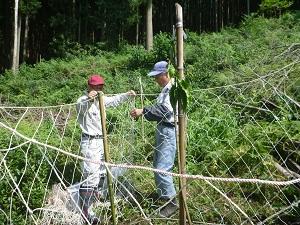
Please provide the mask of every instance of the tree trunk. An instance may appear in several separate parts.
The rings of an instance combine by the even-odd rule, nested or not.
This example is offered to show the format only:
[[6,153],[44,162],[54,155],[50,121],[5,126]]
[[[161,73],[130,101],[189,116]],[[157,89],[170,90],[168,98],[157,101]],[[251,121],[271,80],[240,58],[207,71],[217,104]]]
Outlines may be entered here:
[[218,0],[215,0],[215,4],[214,2],[215,6],[215,31],[218,31],[219,30],[218,23]]
[[[84,35],[82,39],[83,43],[86,43],[84,44],[88,43],[89,39],[88,38],[88,20],[87,16],[85,16],[84,21],[84,28],[83,33]],[[87,12],[88,12],[88,2],[86,1],[84,1],[84,11]]]
[[135,39],[136,41],[136,45],[140,44],[139,43],[139,18],[138,20],[139,16],[139,7],[138,5],[136,11],[137,9],[137,15],[136,30],[136,35]]
[[250,0],[247,0],[247,15],[250,15]]
[[12,54],[12,62],[11,69],[12,69],[14,73],[18,70],[18,56],[19,58],[18,51],[18,21],[19,23],[18,16],[18,10],[19,0],[15,0],[14,3],[15,3],[14,8],[14,19],[12,33],[13,31],[13,39]]
[[1,31],[3,35],[3,42],[1,46],[4,49],[1,49],[0,54],[1,57],[0,62],[0,72],[4,72],[5,69],[7,69],[11,68],[11,64],[12,50],[11,52],[12,46],[12,40],[13,30],[12,32],[13,24],[12,26],[13,20],[13,14],[12,10],[14,5],[14,1],[10,0],[11,1],[3,1],[3,7],[0,12],[3,17],[6,18],[3,22],[3,26]]
[[27,60],[28,56],[28,51],[27,47],[28,39],[29,23],[29,16],[27,15],[25,16],[24,29],[23,45],[22,54],[22,60],[23,62]]
[[[101,41],[106,41],[106,34],[107,24],[105,19],[102,19],[101,25],[100,38]],[[103,18],[106,18],[107,10],[105,7],[103,10]]]
[[21,16],[18,16],[18,21],[17,26],[18,24],[17,31],[17,51],[16,60],[17,70],[18,70],[20,62],[20,48],[21,32]]
[[200,16],[198,24],[199,22],[199,33],[203,32],[202,31],[202,0],[199,0],[200,4],[199,2],[199,8]]
[[146,20],[146,49],[149,50],[147,51],[152,50],[153,46],[153,32],[152,15],[152,0],[148,0],[147,3],[147,7]]
[[81,42],[81,20],[82,6],[81,1],[79,1],[79,9],[78,18],[79,16],[78,23],[78,33],[77,40],[80,44]]
[[221,11],[220,9],[221,13],[221,29],[223,29],[224,25],[224,0],[222,0],[221,3]]
[[72,27],[73,31],[72,29],[73,35],[73,40],[76,41],[76,24],[75,26],[76,22],[75,24],[76,16],[76,0],[73,0],[72,3],[72,20],[73,24]]

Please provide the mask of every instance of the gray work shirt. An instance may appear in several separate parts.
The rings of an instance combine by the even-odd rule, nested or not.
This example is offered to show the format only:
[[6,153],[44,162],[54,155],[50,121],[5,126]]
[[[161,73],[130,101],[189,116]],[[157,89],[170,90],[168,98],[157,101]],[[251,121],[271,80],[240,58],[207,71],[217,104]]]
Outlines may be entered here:
[[144,107],[143,112],[144,117],[148,120],[151,121],[157,121],[158,123],[162,123],[173,124],[174,122],[174,111],[170,101],[170,97],[169,93],[172,86],[172,82],[170,81],[166,86],[165,85],[161,91],[161,92],[157,98],[157,103],[153,105]]
[[[93,99],[89,99],[87,93],[81,97],[77,100],[76,109],[78,114],[78,118],[77,119],[80,125],[80,127],[83,133],[94,136],[97,135],[102,135],[101,117],[99,107],[99,103],[98,98]],[[125,93],[110,97],[106,96],[104,96],[104,103],[105,107],[115,107],[119,105],[125,101],[129,98],[129,94]]]

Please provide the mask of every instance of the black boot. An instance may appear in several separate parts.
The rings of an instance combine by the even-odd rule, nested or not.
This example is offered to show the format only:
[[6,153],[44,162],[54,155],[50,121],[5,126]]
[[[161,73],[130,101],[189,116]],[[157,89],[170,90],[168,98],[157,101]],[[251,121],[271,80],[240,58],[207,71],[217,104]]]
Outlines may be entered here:
[[171,199],[173,200],[169,199],[167,199],[166,198],[165,203],[161,208],[158,213],[160,217],[167,218],[171,217],[174,213],[175,214],[179,207],[178,208],[177,202],[175,198]]
[[106,182],[107,184],[106,177],[104,176],[100,176],[99,182],[98,185],[98,189],[100,190],[104,189],[107,185]]
[[101,221],[98,217],[94,216],[90,216],[89,220],[88,218],[90,224],[95,225],[99,225],[103,223]]
[[152,191],[149,195],[148,194],[146,198],[154,203],[155,201],[156,203],[159,199],[160,201],[160,197],[156,191],[153,192]]
[[91,225],[101,224],[101,222],[99,218],[95,216],[91,210],[90,209],[91,205],[98,199],[98,192],[92,187],[80,187],[79,192],[79,193],[81,200],[81,206],[82,212],[84,216],[83,217],[87,224],[93,224]]

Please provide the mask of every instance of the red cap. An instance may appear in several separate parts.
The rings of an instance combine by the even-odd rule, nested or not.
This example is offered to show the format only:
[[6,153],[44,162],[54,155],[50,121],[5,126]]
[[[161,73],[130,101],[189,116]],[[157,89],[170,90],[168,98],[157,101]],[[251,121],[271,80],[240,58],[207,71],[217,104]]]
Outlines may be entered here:
[[104,78],[99,75],[95,74],[93,74],[88,80],[88,84],[91,85],[104,85]]

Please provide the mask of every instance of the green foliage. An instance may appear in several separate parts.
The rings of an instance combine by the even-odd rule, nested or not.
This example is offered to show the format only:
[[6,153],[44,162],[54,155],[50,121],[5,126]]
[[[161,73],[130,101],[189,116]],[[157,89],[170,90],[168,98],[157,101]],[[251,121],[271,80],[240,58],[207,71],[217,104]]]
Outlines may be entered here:
[[[188,33],[188,39],[185,47],[186,77],[190,80],[193,87],[203,87],[220,86],[239,82],[256,78],[258,74],[263,74],[270,70],[283,66],[276,61],[269,62],[276,56],[280,54],[286,46],[297,43],[300,37],[300,32],[299,19],[296,14],[286,14],[278,19],[267,19],[260,17],[248,17],[243,23],[240,29],[230,29],[223,30],[219,33],[197,35],[193,33]],[[286,63],[284,60],[280,63]]]
[[21,0],[20,3],[19,10],[20,8],[21,13],[25,14],[26,15],[32,15],[36,14],[39,9],[41,8],[41,4],[40,0]]
[[170,91],[170,100],[173,108],[176,108],[177,104],[181,107],[184,112],[186,112],[188,107],[189,93],[188,88],[189,90],[189,84],[187,80],[183,80],[175,79],[175,83],[172,87]]
[[[299,78],[300,69],[298,63],[289,69],[281,70],[299,57],[297,44],[300,39],[299,15],[295,14],[286,14],[277,19],[270,19],[254,16],[247,17],[239,29],[224,29],[220,33],[204,34],[199,35],[189,32],[185,48],[185,81],[179,81],[175,68],[170,65],[169,72],[176,81],[171,92],[173,107],[178,100],[188,112],[188,133],[187,172],[211,176],[270,179],[270,173],[274,179],[284,179],[274,166],[274,163],[283,161],[281,157],[287,155],[300,163],[297,145],[300,136],[299,109],[290,99],[300,99]],[[173,42],[169,34],[160,33],[155,38],[153,51],[146,51],[143,47],[124,44],[115,51],[107,51],[107,46],[101,42],[89,47],[67,41],[63,36],[53,41],[56,51],[53,53],[62,59],[43,61],[33,66],[22,65],[17,75],[7,70],[0,78],[1,103],[26,106],[55,105],[75,102],[85,89],[88,76],[93,73],[99,73],[105,77],[105,93],[119,93],[133,89],[139,93],[142,88],[144,93],[157,93],[159,89],[151,78],[145,76],[157,60],[170,59],[170,52],[173,47]],[[20,182],[25,198],[31,189],[30,207],[39,206],[48,187],[46,179],[50,176],[51,172],[44,160],[44,153],[51,159],[57,156],[52,152],[26,145],[17,151],[9,152],[7,163],[15,177],[16,182]],[[142,121],[124,121],[130,109],[123,105],[117,113],[113,110],[107,112],[112,155],[114,160],[121,160],[117,150],[120,145],[119,135],[110,135],[119,131],[123,138],[130,141],[121,144],[125,152],[131,153],[133,161],[139,164],[150,161],[154,138],[153,124],[145,123],[145,135],[141,134]],[[215,184],[246,212],[252,215],[255,208],[257,220],[261,220],[272,213],[288,205],[276,193],[277,189],[253,186],[252,184]],[[223,201],[212,202],[211,199],[219,199],[219,195],[205,182],[199,180],[197,184],[189,183],[189,193],[195,197],[191,211],[192,217],[203,221],[223,222],[227,224],[241,224],[241,218],[227,213],[228,209]],[[57,147],[61,146],[71,152],[78,151],[72,144],[72,138],[79,139],[79,131],[74,132],[71,128],[77,124],[75,120],[69,121],[71,127],[65,131],[65,137],[62,143],[56,142],[61,132],[56,128],[49,134],[53,124],[51,120],[45,120],[36,138]],[[15,224],[24,224],[22,212],[26,210],[17,195],[10,196],[12,183],[8,180],[3,180],[0,184],[1,206],[8,209],[11,201],[20,208],[12,210],[12,217]],[[65,158],[60,154],[57,158],[57,169],[63,170],[67,183],[72,183],[73,179],[71,172],[79,166],[75,163],[64,164]],[[141,189],[151,190],[152,174],[133,173],[133,179],[140,184]],[[20,123],[17,130],[30,136],[34,133],[36,125],[25,120]],[[290,199],[299,199],[299,194],[292,186],[279,190]],[[0,130],[0,149],[7,148],[10,136],[8,132]],[[32,187],[34,171],[40,170],[39,180],[34,180],[36,186]],[[32,166],[24,172],[25,159],[29,160]],[[262,193],[267,199],[271,207],[264,207]],[[154,97],[145,100],[144,105],[152,104]],[[249,82],[247,85],[233,87],[232,84]],[[12,146],[17,146],[21,140],[13,139]],[[50,183],[56,182],[57,178],[52,174]],[[0,214],[0,221],[6,221],[4,214]],[[134,107],[140,107],[142,102],[136,101]],[[132,153],[132,141],[137,152]],[[289,79],[281,79],[288,73]],[[79,173],[75,173],[74,177],[79,178]],[[130,126],[135,127],[127,133]],[[296,216],[289,214],[289,219]],[[210,210],[212,204],[215,210]],[[204,194],[199,196],[201,190]],[[269,75],[260,79],[256,78]],[[130,140],[134,134],[134,140]]]
[[129,60],[129,66],[138,69],[141,65],[145,65],[143,66],[148,67],[148,71],[153,65],[153,64],[157,62],[157,61],[166,60],[170,58],[170,54],[173,47],[173,43],[169,34],[163,33],[162,32],[154,36],[154,45],[153,50],[149,51],[147,51],[144,47],[140,46],[126,46],[125,50],[124,48],[123,50],[124,54],[130,55]]
[[173,46],[173,42],[171,38],[170,34],[160,32],[160,33],[154,36],[154,40],[153,53],[156,61],[166,60],[170,58],[170,51],[172,50]]
[[60,35],[52,40],[52,42],[50,42],[50,47],[51,51],[50,52],[51,56],[59,58],[68,58],[70,59],[78,57],[95,56],[105,54],[105,50],[109,49],[108,43],[98,42],[92,45],[87,45],[79,44],[78,42],[70,41],[71,40],[65,38],[64,35]]
[[[49,175],[50,169],[47,163],[36,163],[41,162],[42,154],[34,147],[27,148],[27,146],[10,153],[11,154],[6,155],[6,164],[14,178],[15,183],[17,183],[25,199],[26,199],[30,196],[28,205],[32,208],[36,208],[40,206],[43,200],[43,196],[47,190],[45,184]],[[23,212],[27,210],[25,206],[16,192],[12,195],[8,195],[15,186],[10,180],[3,180],[0,184],[1,203],[1,207],[5,209],[9,209],[11,203],[13,207],[12,212],[12,217],[15,224],[25,224],[25,218]],[[37,170],[40,170],[39,177],[40,178],[36,179],[35,174]],[[1,167],[1,171],[7,173],[3,167]],[[0,222],[4,224],[5,222],[0,217]],[[12,146],[17,145],[16,140],[15,140]],[[34,181],[35,185],[31,185]]]
[[145,50],[145,48],[141,46],[135,46],[127,48],[126,53],[130,55],[129,59],[129,63],[128,61],[130,67],[138,69],[139,66],[142,65],[146,66],[150,68],[152,63],[155,61],[155,58],[153,53],[154,52]]
[[261,4],[260,5],[260,11],[264,13],[266,13],[270,15],[275,15],[288,8],[293,4],[294,0],[263,0]]
[[140,6],[144,3],[144,0],[129,0],[129,5],[131,14],[130,15],[127,19],[129,25],[136,25],[134,24],[139,23],[142,17],[143,16],[139,15],[138,10]]

